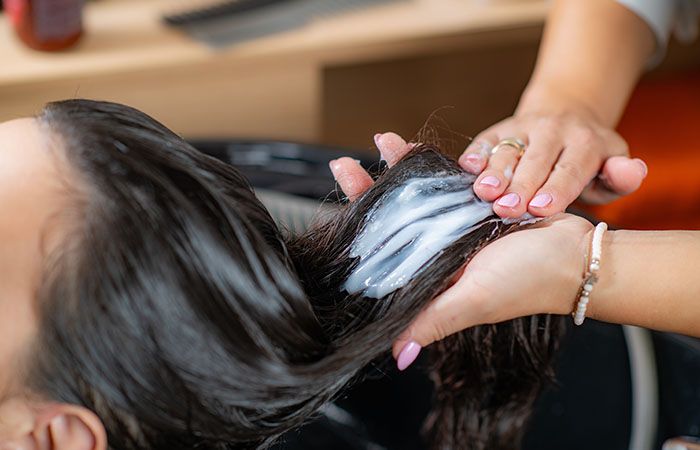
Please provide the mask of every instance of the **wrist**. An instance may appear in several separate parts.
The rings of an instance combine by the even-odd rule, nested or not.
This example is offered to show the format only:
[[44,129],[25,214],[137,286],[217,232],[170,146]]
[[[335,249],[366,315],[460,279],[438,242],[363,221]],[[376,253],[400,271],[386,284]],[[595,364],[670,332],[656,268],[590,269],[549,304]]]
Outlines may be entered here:
[[561,243],[558,247],[560,251],[564,252],[564,257],[558,265],[557,275],[555,279],[557,288],[553,290],[553,295],[547,312],[560,315],[570,315],[576,306],[580,289],[583,281],[586,270],[586,264],[587,256],[590,250],[593,232],[593,228],[588,228],[581,233],[580,229],[573,229],[567,239],[568,243]]
[[[600,320],[606,320],[602,316],[605,309],[606,300],[610,295],[610,291],[614,286],[614,277],[611,275],[614,258],[612,254],[612,248],[615,237],[615,231],[605,231],[602,236],[599,249],[599,268],[595,274],[596,280],[593,284],[593,289],[590,291],[585,309],[585,318]],[[581,277],[579,279],[579,283],[575,297],[574,306],[570,312],[575,311],[581,298],[581,289],[589,270],[588,265],[591,263],[593,242],[595,229],[590,229],[582,240],[580,249],[583,260]]]
[[609,304],[608,299],[616,297],[613,291],[616,287],[613,265],[615,261],[614,248],[615,238],[620,231],[614,231],[608,230],[603,237],[600,269],[598,273],[598,281],[592,294],[587,311],[587,317],[597,320],[609,321],[609,317],[606,317],[606,306]]

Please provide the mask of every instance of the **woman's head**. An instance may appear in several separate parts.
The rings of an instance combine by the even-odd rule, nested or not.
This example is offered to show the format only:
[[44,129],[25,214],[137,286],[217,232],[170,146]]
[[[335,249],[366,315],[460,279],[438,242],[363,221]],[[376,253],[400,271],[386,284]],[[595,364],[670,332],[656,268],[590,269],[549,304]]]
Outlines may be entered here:
[[[350,247],[374,205],[411,177],[459,174],[458,165],[430,147],[421,147],[379,179],[374,188],[352,205],[300,236],[283,236],[238,170],[201,154],[155,120],[132,108],[112,103],[73,100],[49,104],[38,117],[0,125],[0,331],[0,442],[16,442],[24,449],[190,449],[259,448],[267,445],[283,432],[303,424],[371,361],[388,353],[392,342],[478,248],[512,227],[492,219],[456,241],[420,270],[406,286],[378,300],[344,292],[343,285],[357,264]],[[490,410],[488,417],[524,416],[543,376],[527,363],[546,365],[552,348],[548,326],[535,319],[460,335],[461,354],[447,349],[438,356],[437,380],[444,380],[450,367],[479,381],[460,400],[471,411]],[[453,427],[438,434],[457,436],[465,415],[433,420]],[[483,419],[468,433],[494,434],[497,427]],[[525,377],[500,374],[513,361],[523,366]],[[508,355],[493,357],[493,342],[505,347]],[[450,377],[443,385],[462,384],[459,376]],[[493,394],[493,388],[515,391],[515,395]],[[472,358],[466,363],[454,362],[462,353]],[[517,420],[504,429],[523,428]],[[491,383],[491,389],[480,389],[478,383]]]
[[[3,266],[1,308],[10,312],[1,315],[3,371],[6,399],[12,399],[15,412],[20,398],[33,401],[25,403],[50,415],[87,411],[99,415],[114,448],[188,448],[213,442],[260,443],[286,429],[295,421],[288,414],[313,409],[325,399],[312,398],[303,373],[293,373],[294,365],[318,359],[328,346],[298,280],[288,265],[280,234],[242,176],[233,168],[200,154],[163,126],[136,110],[116,104],[76,100],[49,104],[38,118],[4,124],[0,132],[2,170],[0,194],[3,200],[0,245]],[[99,436],[100,430],[91,423],[86,430]]]

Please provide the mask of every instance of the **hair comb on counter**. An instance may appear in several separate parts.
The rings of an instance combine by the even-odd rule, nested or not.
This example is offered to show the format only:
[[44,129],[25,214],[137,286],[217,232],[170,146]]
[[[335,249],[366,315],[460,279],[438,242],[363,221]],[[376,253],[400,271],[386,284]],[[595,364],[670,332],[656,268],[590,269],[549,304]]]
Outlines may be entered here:
[[163,16],[163,21],[168,25],[181,28],[193,38],[215,48],[219,48],[300,28],[312,21],[381,4],[408,0],[218,0],[184,2],[190,5],[188,9],[170,12]]
[[220,1],[208,4],[189,10],[177,13],[167,14],[162,18],[167,24],[175,26],[182,26],[233,15],[241,14],[266,8],[278,4],[296,2],[300,0],[229,0],[225,1]]

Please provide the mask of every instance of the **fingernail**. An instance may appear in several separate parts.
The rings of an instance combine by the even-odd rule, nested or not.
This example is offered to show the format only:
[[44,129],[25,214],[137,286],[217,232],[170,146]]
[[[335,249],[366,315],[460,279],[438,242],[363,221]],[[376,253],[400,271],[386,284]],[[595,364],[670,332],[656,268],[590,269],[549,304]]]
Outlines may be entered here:
[[384,161],[386,160],[382,151],[382,149],[380,145],[380,139],[382,135],[382,133],[378,133],[374,135],[374,139],[375,145],[379,151],[380,155],[380,161]]
[[533,207],[542,208],[548,206],[553,200],[553,196],[547,193],[542,193],[544,194],[539,194],[532,199],[529,205]]
[[498,199],[497,204],[504,207],[512,208],[516,206],[520,203],[520,196],[516,193],[510,193]]
[[500,185],[500,181],[497,177],[493,176],[485,176],[480,182],[480,184],[487,186],[493,187],[497,187]]
[[416,341],[411,341],[405,345],[399,354],[397,360],[397,366],[400,371],[402,371],[409,367],[417,358],[422,348]]
[[465,155],[465,160],[471,164],[476,166],[480,166],[482,159],[480,155],[472,153]]
[[648,168],[645,162],[642,160],[638,158],[636,158],[635,161],[637,161],[640,166],[641,166],[643,177],[646,177],[648,173]]
[[483,161],[482,157],[478,154],[472,153],[464,153],[459,159],[460,164],[467,170],[476,174],[482,170],[483,166]]
[[334,177],[335,179],[336,177],[336,172],[339,168],[339,164],[337,160],[335,159],[330,161],[329,162],[329,167]]

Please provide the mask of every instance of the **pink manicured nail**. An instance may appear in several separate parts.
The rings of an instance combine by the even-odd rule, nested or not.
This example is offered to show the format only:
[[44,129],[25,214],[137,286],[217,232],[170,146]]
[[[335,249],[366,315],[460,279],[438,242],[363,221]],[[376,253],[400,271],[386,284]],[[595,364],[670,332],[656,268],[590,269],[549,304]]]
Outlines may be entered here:
[[374,139],[375,145],[379,151],[380,155],[380,161],[386,161],[386,159],[383,154],[382,149],[380,145],[380,139],[382,135],[382,133],[378,133],[374,135]]
[[500,181],[497,177],[493,176],[486,176],[481,180],[479,184],[492,187],[497,187],[500,185]]
[[467,170],[476,174],[480,172],[484,168],[483,159],[480,155],[472,153],[464,153],[459,160],[460,164]]
[[334,178],[337,178],[336,172],[338,171],[340,167],[338,161],[336,160],[332,160],[329,162],[329,166]]
[[475,166],[480,166],[481,162],[482,162],[482,158],[480,155],[471,153],[473,154],[467,154],[465,157],[466,161]]
[[497,204],[504,207],[512,208],[516,206],[520,203],[520,196],[515,193],[510,193],[498,199]]
[[646,177],[648,173],[648,168],[646,164],[643,160],[636,158],[635,161],[637,161],[641,167],[643,175],[643,177]]
[[417,358],[422,348],[416,341],[411,341],[405,345],[399,354],[397,360],[397,366],[400,371],[402,371],[409,367]]
[[544,194],[539,194],[532,199],[529,205],[533,207],[542,208],[548,206],[553,200],[553,196],[547,193],[542,193]]

